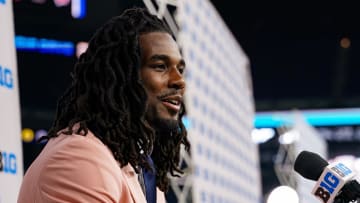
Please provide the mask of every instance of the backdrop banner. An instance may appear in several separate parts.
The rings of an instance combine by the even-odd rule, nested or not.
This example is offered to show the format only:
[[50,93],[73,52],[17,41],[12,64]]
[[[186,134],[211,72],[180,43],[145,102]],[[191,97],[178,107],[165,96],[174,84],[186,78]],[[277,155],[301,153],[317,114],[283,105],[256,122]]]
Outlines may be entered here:
[[23,175],[23,167],[21,135],[21,123],[20,114],[19,93],[15,45],[14,38],[14,24],[12,2],[11,0],[0,0],[0,131],[0,203],[9,203],[16,202]]

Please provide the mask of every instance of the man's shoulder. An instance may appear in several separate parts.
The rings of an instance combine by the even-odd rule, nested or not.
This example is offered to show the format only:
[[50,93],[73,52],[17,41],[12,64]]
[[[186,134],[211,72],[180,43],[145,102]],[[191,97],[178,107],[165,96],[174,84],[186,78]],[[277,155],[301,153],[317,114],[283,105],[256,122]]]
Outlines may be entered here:
[[114,159],[111,152],[106,145],[104,145],[90,130],[86,135],[82,135],[73,133],[74,134],[69,135],[61,133],[56,137],[50,139],[46,145],[42,153],[47,156],[54,158],[63,156],[67,158],[81,159],[85,157],[89,157],[86,159],[95,159],[99,156],[99,161],[103,161],[110,160]]
[[[108,194],[112,197],[118,197],[125,181],[119,166],[109,150],[102,142],[91,133],[84,136],[75,134],[69,135],[61,134],[57,137],[50,139],[40,154],[33,162],[23,178],[22,193],[24,197],[30,194],[32,198],[46,197],[51,198],[60,196],[67,197],[74,197],[77,195],[81,195],[85,197],[92,197],[96,192]],[[95,188],[100,188],[101,191],[91,191]],[[86,203],[91,201],[82,201]],[[107,203],[112,201],[103,201]]]
[[66,180],[70,180],[77,184],[90,185],[95,185],[100,184],[97,182],[111,182],[114,180],[118,180],[116,182],[122,179],[122,174],[118,163],[113,156],[111,152],[93,133],[90,132],[85,135],[71,134],[73,135],[60,134],[58,137],[50,139],[42,154],[39,158],[39,165],[46,174],[41,175],[44,179],[43,183],[55,181],[59,181],[61,179]]

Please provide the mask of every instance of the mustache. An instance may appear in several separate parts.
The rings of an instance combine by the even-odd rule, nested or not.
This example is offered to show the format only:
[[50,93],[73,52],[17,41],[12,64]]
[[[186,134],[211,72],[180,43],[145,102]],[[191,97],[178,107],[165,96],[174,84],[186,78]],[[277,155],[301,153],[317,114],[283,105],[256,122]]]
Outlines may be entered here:
[[[168,90],[170,91],[165,91],[167,92],[162,93],[158,96],[156,97],[161,100],[167,97],[177,95],[182,95],[181,92],[181,90]],[[183,101],[183,99],[180,100]]]

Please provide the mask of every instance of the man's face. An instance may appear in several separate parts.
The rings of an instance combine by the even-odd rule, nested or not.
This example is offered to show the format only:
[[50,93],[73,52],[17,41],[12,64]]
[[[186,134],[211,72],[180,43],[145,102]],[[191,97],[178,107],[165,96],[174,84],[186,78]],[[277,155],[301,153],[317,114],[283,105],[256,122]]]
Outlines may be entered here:
[[148,96],[148,106],[146,114],[146,118],[152,125],[161,124],[169,125],[171,126],[178,123],[179,113],[181,108],[185,87],[185,83],[183,75],[185,67],[185,63],[179,51],[179,48],[177,44],[169,34],[164,32],[149,32],[151,33],[142,34],[139,39],[141,54],[142,65],[140,71],[140,75],[145,89]]

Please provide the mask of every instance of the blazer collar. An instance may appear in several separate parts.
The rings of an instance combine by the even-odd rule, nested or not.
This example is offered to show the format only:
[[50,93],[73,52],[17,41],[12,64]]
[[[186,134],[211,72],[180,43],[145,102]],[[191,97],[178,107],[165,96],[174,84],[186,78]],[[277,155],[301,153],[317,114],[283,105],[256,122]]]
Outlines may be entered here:
[[124,172],[126,179],[127,184],[130,190],[130,191],[135,203],[147,203],[146,198],[141,188],[140,184],[138,180],[138,175],[135,171],[133,167],[129,164],[122,168],[123,173]]

